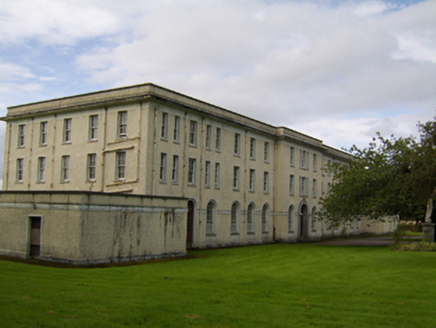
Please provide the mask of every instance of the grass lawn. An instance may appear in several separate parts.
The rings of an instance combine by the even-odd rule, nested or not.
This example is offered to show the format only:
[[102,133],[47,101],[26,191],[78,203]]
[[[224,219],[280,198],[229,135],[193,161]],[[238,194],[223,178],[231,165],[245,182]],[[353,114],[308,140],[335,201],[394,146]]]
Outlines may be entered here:
[[394,327],[436,327],[436,252],[396,252],[384,247],[349,247],[308,244],[279,244],[229,249],[207,250],[191,252],[197,258],[139,265],[87,269],[46,267],[0,260],[0,321],[2,327],[109,327],[132,326],[169,327]]

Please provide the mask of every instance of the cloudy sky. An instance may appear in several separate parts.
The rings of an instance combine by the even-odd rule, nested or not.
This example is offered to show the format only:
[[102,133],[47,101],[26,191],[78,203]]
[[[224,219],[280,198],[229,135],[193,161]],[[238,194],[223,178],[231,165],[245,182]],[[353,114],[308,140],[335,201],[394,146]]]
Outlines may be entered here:
[[[436,114],[436,0],[372,1],[230,0],[20,0],[0,0],[0,116],[6,116],[6,107],[26,103],[129,85],[151,82],[277,126],[285,126],[321,139],[326,144],[339,148],[350,148],[353,144],[365,147],[378,130],[384,135],[408,136],[416,133],[416,122],[431,120]],[[3,154],[4,123],[0,124],[0,153]]]

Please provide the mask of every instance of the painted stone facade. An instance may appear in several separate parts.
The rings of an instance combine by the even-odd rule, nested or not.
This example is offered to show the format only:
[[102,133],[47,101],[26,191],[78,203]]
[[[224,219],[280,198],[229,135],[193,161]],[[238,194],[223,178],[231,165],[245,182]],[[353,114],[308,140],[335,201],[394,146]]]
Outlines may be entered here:
[[[337,161],[347,164],[348,154],[325,145],[319,140],[284,127],[275,127],[210,104],[152,84],[143,84],[134,86],[10,107],[7,116],[3,118],[7,123],[3,184],[3,191],[80,191],[189,198],[186,235],[187,247],[214,247],[266,243],[275,241],[290,242],[321,239],[334,233],[328,224],[314,220],[321,194],[328,192],[333,177],[325,168],[327,164]],[[360,223],[348,228],[349,233],[360,233]]]

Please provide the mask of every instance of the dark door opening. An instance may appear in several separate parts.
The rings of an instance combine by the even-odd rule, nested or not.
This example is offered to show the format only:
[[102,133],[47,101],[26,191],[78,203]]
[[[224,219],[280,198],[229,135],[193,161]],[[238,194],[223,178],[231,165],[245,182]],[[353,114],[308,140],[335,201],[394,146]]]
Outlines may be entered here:
[[191,247],[192,247],[193,239],[193,235],[194,215],[195,205],[194,201],[190,200],[188,202],[187,225],[187,239],[186,243],[188,248]]
[[40,252],[41,230],[41,217],[29,217],[30,219],[30,228],[31,226],[30,235],[30,254],[29,252],[30,258],[35,258],[40,256]]
[[299,236],[300,238],[304,238],[305,224],[307,221],[307,206],[303,204],[301,207],[300,214],[299,223]]

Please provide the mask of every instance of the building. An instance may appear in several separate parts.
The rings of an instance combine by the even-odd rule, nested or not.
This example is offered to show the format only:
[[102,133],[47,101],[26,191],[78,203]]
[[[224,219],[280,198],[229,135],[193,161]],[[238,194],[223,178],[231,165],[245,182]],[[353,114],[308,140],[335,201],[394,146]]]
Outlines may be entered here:
[[[138,85],[10,107],[7,116],[1,119],[7,122],[3,180],[3,190],[10,192],[37,192],[42,193],[80,191],[106,193],[187,199],[186,247],[215,247],[267,243],[276,241],[289,242],[316,240],[334,233],[327,223],[317,221],[315,217],[321,195],[329,190],[333,177],[326,167],[335,160],[346,164],[350,155],[325,145],[319,140],[284,127],[276,127],[152,84]],[[360,222],[346,228],[349,233],[361,233]]]

